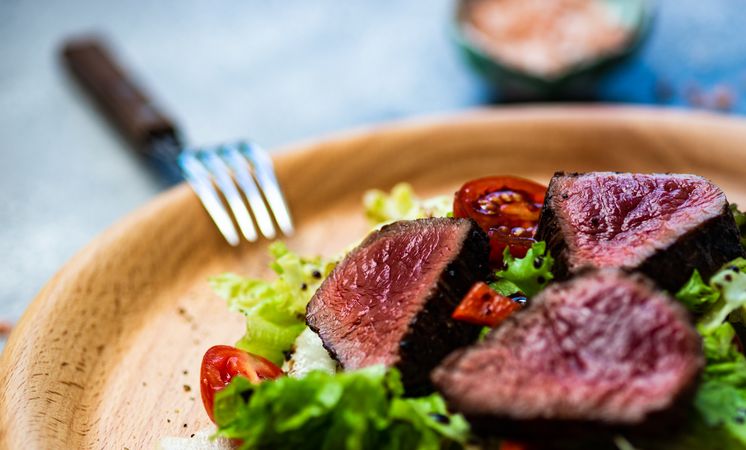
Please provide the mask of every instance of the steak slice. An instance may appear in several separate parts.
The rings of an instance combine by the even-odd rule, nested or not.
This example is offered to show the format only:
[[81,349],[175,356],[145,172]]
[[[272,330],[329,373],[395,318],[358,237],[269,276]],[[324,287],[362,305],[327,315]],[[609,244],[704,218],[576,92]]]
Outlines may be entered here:
[[542,439],[618,431],[630,432],[642,429],[648,420],[674,416],[680,403],[689,400],[704,362],[700,340],[684,309],[640,274],[631,275],[615,269],[590,272],[565,283],[551,285],[536,297],[529,308],[512,316],[477,345],[457,351],[448,357],[432,374],[434,384],[454,409],[464,414],[479,431],[523,439]]
[[551,180],[537,230],[537,239],[546,241],[548,248],[557,260],[553,270],[557,279],[565,279],[587,267],[597,268],[612,267],[641,271],[669,290],[675,291],[688,280],[694,269],[698,269],[706,279],[727,262],[744,254],[739,242],[739,234],[724,194],[718,187],[702,177],[682,174],[642,174],[595,172],[582,174],[557,172]]
[[467,219],[433,218],[392,223],[371,234],[339,264],[322,284],[309,303],[306,317],[309,327],[319,334],[325,346],[345,369],[355,369],[378,364],[397,367],[401,372],[403,382],[409,393],[430,388],[429,373],[451,350],[475,341],[481,327],[453,320],[450,315],[471,286],[488,275],[489,240],[476,223]]

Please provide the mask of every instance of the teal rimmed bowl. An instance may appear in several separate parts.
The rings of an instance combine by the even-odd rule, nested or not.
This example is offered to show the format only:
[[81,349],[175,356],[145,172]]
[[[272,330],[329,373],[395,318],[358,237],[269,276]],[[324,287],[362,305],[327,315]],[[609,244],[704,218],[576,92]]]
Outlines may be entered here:
[[654,9],[651,0],[600,0],[629,30],[630,36],[622,47],[614,50],[569,66],[557,75],[546,76],[522,70],[511,65],[492,54],[471,36],[468,30],[470,26],[466,17],[467,8],[474,0],[457,0],[451,27],[451,35],[460,52],[470,67],[490,84],[496,88],[504,99],[525,100],[539,100],[564,99],[593,96],[596,85],[607,73],[624,62],[638,50],[649,34],[654,16]]

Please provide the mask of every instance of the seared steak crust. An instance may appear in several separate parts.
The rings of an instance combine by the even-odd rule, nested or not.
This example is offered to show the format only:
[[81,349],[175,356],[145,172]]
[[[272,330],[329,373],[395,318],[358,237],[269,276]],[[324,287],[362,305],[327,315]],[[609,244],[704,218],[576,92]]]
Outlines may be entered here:
[[548,248],[557,260],[553,270],[558,280],[567,279],[572,274],[587,268],[615,267],[633,271],[638,270],[655,280],[664,288],[674,291],[686,282],[695,268],[705,277],[709,277],[725,263],[744,254],[743,249],[739,244],[739,234],[725,197],[721,190],[705,179],[691,175],[651,174],[632,174],[601,172],[584,174],[557,172],[550,183],[537,230],[537,239],[546,241]]
[[613,268],[584,274],[564,283],[557,283],[547,288],[534,299],[531,306],[508,319],[479,344],[453,353],[433,372],[432,377],[436,387],[456,411],[463,413],[479,433],[529,440],[552,441],[580,437],[607,437],[616,432],[643,433],[653,424],[658,427],[675,423],[694,391],[699,372],[704,364],[700,339],[683,308],[641,275],[630,275]]
[[338,265],[317,291],[308,306],[306,319],[310,328],[319,334],[326,348],[345,369],[355,369],[376,364],[398,367],[402,374],[402,379],[409,393],[430,389],[429,373],[450,351],[475,341],[481,327],[453,320],[450,315],[474,282],[485,279],[488,272],[489,241],[483,231],[470,219],[435,218],[395,222],[370,235]]
[[684,235],[674,244],[650,257],[639,266],[638,270],[655,280],[662,286],[672,292],[676,292],[690,277],[694,269],[698,269],[704,279],[708,279],[726,263],[744,255],[743,247],[736,245],[741,239],[732,214],[726,204],[718,216],[708,220],[690,232]]

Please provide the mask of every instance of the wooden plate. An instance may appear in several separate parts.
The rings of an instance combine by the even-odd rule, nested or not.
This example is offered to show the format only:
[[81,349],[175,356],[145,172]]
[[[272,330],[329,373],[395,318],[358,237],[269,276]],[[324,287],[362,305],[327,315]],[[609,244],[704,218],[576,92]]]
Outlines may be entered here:
[[[0,362],[0,447],[10,449],[153,448],[162,436],[187,436],[208,424],[199,399],[198,370],[202,354],[211,344],[232,343],[242,335],[242,317],[229,312],[207,286],[206,277],[226,271],[256,276],[268,275],[265,242],[232,249],[223,242],[190,189],[181,185],[154,200],[96,239],[70,262],[42,290],[12,334]],[[733,119],[642,109],[583,107],[575,108],[513,108],[414,122],[340,136],[301,146],[276,158],[278,174],[299,228],[287,245],[303,253],[335,253],[367,231],[359,200],[364,189],[388,186],[406,179],[423,195],[451,192],[466,179],[487,174],[516,174],[546,181],[555,170],[596,170],[693,172],[710,178],[724,188],[732,201],[746,203],[746,122]]]

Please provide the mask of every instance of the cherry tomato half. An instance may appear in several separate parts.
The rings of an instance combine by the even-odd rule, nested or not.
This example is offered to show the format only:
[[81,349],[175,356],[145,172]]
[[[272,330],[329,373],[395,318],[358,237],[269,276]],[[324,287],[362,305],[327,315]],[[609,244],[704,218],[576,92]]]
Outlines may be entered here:
[[508,297],[500,295],[484,282],[476,282],[453,312],[452,317],[456,320],[468,322],[473,324],[491,327],[496,326],[521,307],[520,303]]
[[534,238],[536,227],[530,227],[526,228],[518,227],[511,229],[503,226],[498,228],[493,228],[487,231],[490,242],[490,260],[496,267],[501,265],[505,247],[509,247],[512,256],[518,258],[524,257],[532,244],[536,242]]
[[455,195],[453,210],[455,217],[474,219],[490,237],[491,249],[490,261],[496,266],[501,266],[503,250],[509,246],[512,256],[523,257],[534,241],[533,239],[546,192],[546,187],[532,181],[516,177],[496,176],[472,180],[463,185]]
[[260,356],[251,354],[231,346],[223,345],[216,345],[207,350],[203,358],[200,375],[201,397],[209,418],[214,421],[214,398],[216,393],[226,387],[235,376],[240,375],[245,377],[253,383],[258,383],[266,379],[274,379],[283,375],[281,368]]

